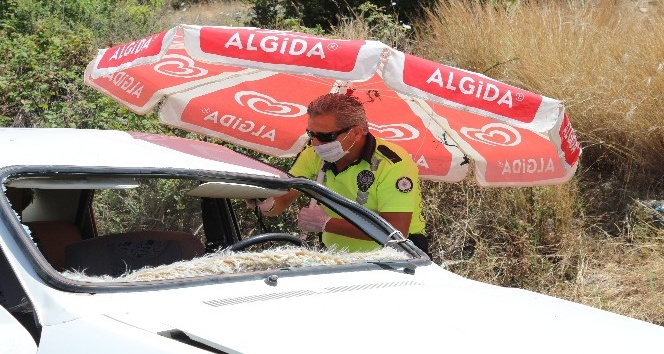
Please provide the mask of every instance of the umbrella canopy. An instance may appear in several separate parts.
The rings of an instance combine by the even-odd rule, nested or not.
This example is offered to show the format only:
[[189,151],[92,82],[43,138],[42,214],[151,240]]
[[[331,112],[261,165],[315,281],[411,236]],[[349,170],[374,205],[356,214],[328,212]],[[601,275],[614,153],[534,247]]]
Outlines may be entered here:
[[476,180],[481,186],[532,186],[564,183],[574,175],[581,149],[561,102],[499,82],[483,75],[451,67],[401,52],[378,41],[333,39],[292,32],[236,27],[180,25],[171,29],[132,42],[101,50],[85,71],[85,82],[139,114],[150,112],[160,103],[159,118],[166,123],[193,132],[214,137],[273,156],[288,157],[296,155],[308,141],[305,131],[307,123],[306,107],[311,100],[325,93],[338,92],[356,96],[364,104],[372,134],[399,144],[409,152],[419,167],[422,179],[453,182],[465,179],[471,160]]

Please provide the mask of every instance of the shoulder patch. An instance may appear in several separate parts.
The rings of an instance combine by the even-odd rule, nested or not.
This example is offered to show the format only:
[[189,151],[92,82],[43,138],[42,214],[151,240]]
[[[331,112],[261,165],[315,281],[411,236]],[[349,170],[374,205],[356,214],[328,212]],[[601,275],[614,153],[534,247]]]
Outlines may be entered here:
[[396,188],[401,192],[406,193],[410,192],[413,188],[413,184],[412,180],[408,177],[402,177],[397,180],[396,184]]
[[385,145],[378,145],[377,150],[389,160],[393,163],[397,163],[401,161],[402,160],[400,156],[395,152]]

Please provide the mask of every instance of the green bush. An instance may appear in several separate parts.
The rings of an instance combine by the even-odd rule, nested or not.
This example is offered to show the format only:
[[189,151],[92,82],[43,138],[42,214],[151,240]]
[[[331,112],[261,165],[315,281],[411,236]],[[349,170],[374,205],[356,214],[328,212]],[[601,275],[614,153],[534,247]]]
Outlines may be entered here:
[[159,125],[154,115],[137,116],[115,102],[83,84],[83,74],[85,67],[94,57],[96,48],[110,46],[124,39],[139,37],[156,30],[145,23],[157,23],[151,19],[157,15],[157,6],[161,6],[161,1],[69,0],[55,2],[39,0],[13,0],[2,3],[0,18],[0,106],[0,126],[96,128],[163,132],[166,128]]
[[328,31],[339,24],[340,19],[352,16],[362,4],[367,2],[384,9],[405,23],[410,23],[421,16],[423,8],[433,5],[436,1],[432,0],[399,1],[393,0],[374,0],[370,1],[362,0],[331,1],[327,0],[253,0],[251,19],[248,24],[252,26],[274,28],[276,24],[279,29],[278,19],[297,19],[300,25],[307,28],[315,28],[319,25],[323,30]]
[[30,34],[22,35],[16,33],[0,36],[0,55],[4,60],[0,61],[0,94],[3,98],[0,107],[0,115],[5,117],[3,121],[8,121],[7,117],[13,117],[12,125],[19,126],[71,126],[63,122],[56,122],[60,119],[67,120],[74,108],[74,104],[82,85],[82,74],[85,64],[89,60],[92,38],[90,30],[80,27],[70,30],[57,21],[42,21]]
[[399,22],[397,16],[390,13],[383,7],[367,2],[366,2],[361,5],[353,12],[352,17],[343,17],[335,28],[332,29],[332,34],[341,38],[371,39],[380,41],[397,49],[409,52],[413,44],[412,36],[413,32],[411,26],[405,25]]

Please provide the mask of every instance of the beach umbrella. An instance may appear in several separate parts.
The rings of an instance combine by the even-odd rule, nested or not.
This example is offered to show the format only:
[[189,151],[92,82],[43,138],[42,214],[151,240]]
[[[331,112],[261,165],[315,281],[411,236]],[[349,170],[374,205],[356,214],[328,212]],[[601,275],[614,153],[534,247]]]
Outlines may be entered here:
[[85,82],[138,114],[144,114],[156,109],[161,120],[169,125],[222,140],[263,153],[279,157],[294,157],[308,142],[305,130],[307,123],[306,107],[311,100],[323,94],[332,92],[352,95],[362,102],[369,119],[369,130],[374,135],[401,145],[409,152],[419,167],[421,179],[454,182],[467,178],[470,166],[477,182],[483,186],[533,186],[565,183],[574,175],[581,150],[563,104],[559,101],[503,83],[480,74],[448,66],[396,50],[378,41],[337,39],[293,32],[241,27],[179,25],[166,31],[109,48],[101,49],[85,71]]

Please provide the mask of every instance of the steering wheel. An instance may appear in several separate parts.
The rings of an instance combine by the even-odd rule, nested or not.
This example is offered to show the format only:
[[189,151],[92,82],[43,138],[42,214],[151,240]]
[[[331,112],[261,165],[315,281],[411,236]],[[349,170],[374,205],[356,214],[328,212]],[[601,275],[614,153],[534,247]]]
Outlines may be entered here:
[[230,250],[235,252],[243,250],[250,246],[268,242],[273,242],[277,241],[290,243],[299,246],[303,246],[303,241],[297,237],[291,235],[287,233],[265,233],[248,238],[235,243],[228,248]]

